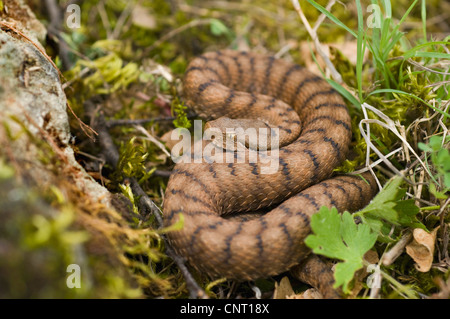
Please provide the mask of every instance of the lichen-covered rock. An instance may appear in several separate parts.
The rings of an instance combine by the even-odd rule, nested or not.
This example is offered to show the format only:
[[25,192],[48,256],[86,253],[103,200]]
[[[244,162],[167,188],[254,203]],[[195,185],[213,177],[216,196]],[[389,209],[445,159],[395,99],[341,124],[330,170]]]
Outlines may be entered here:
[[11,0],[7,1],[3,1],[3,9],[0,13],[0,19],[10,25],[24,33],[31,39],[37,43],[41,42],[42,43],[44,42],[47,32],[44,26],[35,16],[29,7],[25,4],[25,0]]
[[[0,143],[6,143],[5,138],[6,133],[14,139],[14,144],[8,147],[14,158],[33,179],[39,181],[47,181],[49,177],[49,169],[46,165],[52,152],[65,162],[67,172],[75,175],[74,180],[81,189],[95,198],[101,200],[107,204],[109,200],[109,192],[93,180],[75,160],[73,150],[70,145],[71,136],[66,108],[66,97],[61,86],[58,72],[50,61],[38,48],[38,43],[32,43],[13,31],[0,31],[0,120],[4,130],[0,127],[0,136],[3,130],[4,137],[0,139]],[[32,39],[37,32],[31,33],[27,28],[19,30]],[[43,140],[49,144],[43,149],[38,140]],[[33,25],[29,21],[27,25]]]
[[[0,298],[52,298],[95,297],[99,298],[140,296],[140,292],[123,260],[123,248],[118,238],[128,238],[119,231],[127,226],[119,214],[112,209],[112,196],[107,189],[98,184],[75,160],[67,112],[67,100],[61,85],[58,71],[46,55],[42,46],[38,41],[45,39],[45,30],[22,0],[2,1],[7,6],[0,14],[0,20],[8,25],[0,27]],[[72,289],[67,284],[66,280],[70,274],[66,270],[71,263],[81,267],[81,289]]]

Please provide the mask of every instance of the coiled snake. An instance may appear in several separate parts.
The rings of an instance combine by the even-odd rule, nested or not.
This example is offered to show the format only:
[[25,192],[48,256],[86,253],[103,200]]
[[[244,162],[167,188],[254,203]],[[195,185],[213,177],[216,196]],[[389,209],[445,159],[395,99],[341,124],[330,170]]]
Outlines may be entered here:
[[[238,280],[252,280],[282,273],[304,260],[310,252],[303,240],[310,232],[310,216],[318,211],[322,205],[335,206],[340,211],[346,210],[353,211],[363,208],[376,193],[376,186],[370,175],[365,175],[366,182],[361,177],[348,175],[332,177],[333,171],[346,157],[351,140],[351,120],[346,106],[340,95],[324,80],[299,66],[274,57],[245,52],[227,50],[206,53],[192,60],[186,71],[184,81],[184,92],[186,103],[200,116],[207,119],[225,117],[236,119],[254,119],[255,123],[264,123],[280,131],[279,165],[277,172],[272,174],[261,174],[261,162],[251,163],[177,163],[167,185],[164,204],[164,219],[166,227],[178,221],[180,212],[184,217],[183,229],[169,232],[168,236],[174,249],[194,267],[212,276]],[[233,217],[238,213],[244,213],[244,218]],[[260,213],[262,209],[271,210],[264,214]]]

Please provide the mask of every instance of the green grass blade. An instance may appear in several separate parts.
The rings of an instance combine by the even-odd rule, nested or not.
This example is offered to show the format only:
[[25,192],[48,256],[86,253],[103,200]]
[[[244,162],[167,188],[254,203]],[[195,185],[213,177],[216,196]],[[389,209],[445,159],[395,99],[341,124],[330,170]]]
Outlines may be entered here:
[[359,0],[357,0],[356,3],[358,17],[358,21],[357,52],[357,59],[356,70],[358,90],[358,95],[361,102],[363,100],[362,81],[362,73],[364,54],[364,49],[365,47],[363,42],[364,40],[364,25],[363,14],[361,4]]
[[391,4],[390,0],[385,0],[380,2],[384,3],[383,4],[385,8],[386,16],[389,18],[393,17],[392,16],[392,11]]
[[357,38],[357,34],[354,32],[343,23],[331,13],[323,7],[314,1],[312,0],[306,0],[318,10],[324,14],[332,21],[339,26],[344,29],[356,38]]
[[382,57],[384,61],[386,61],[389,55],[389,54],[395,45],[404,35],[404,33],[400,32],[399,32],[392,37],[392,39],[388,45],[384,50],[383,57]]
[[361,109],[361,103],[348,91],[342,86],[333,80],[331,79],[326,79],[329,84],[337,91],[343,96],[358,109]]
[[414,57],[422,57],[429,58],[446,59],[450,59],[450,54],[446,53],[434,52],[415,52]]
[[384,52],[383,57],[386,60],[390,52],[396,43],[403,37],[404,33],[398,31],[400,26],[405,20],[418,1],[419,0],[415,0],[409,7],[398,23],[395,26],[390,36],[392,39],[389,44],[383,51]]
[[[423,48],[430,46],[442,44],[446,45],[450,45],[450,42],[448,41],[431,41],[417,46],[407,51],[403,54],[404,58],[407,59],[415,56],[416,53],[415,52]],[[448,58],[447,56],[446,58]]]
[[422,29],[424,38],[424,42],[427,42],[427,36],[426,19],[426,1],[424,0],[422,0],[421,11],[422,25]]
[[410,6],[405,13],[399,22],[395,27],[394,29],[395,33],[408,16],[411,11],[418,1],[419,0],[415,0]]

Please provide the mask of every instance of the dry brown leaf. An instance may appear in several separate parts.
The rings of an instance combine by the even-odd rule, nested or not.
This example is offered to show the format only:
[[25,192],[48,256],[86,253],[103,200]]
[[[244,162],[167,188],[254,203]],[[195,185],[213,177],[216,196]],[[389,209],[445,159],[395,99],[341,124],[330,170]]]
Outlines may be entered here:
[[289,280],[287,276],[283,277],[279,283],[277,281],[275,284],[273,299],[287,299],[287,295],[288,296],[294,295],[294,292]]
[[288,277],[284,276],[279,283],[277,281],[275,284],[275,288],[273,298],[276,299],[323,299],[322,295],[317,289],[313,288],[308,289],[300,294],[295,294],[288,278]]
[[323,297],[321,293],[316,289],[314,288],[310,288],[303,292],[303,293],[291,295],[292,296],[287,296],[286,299],[323,299]]
[[413,258],[416,263],[416,270],[423,272],[428,272],[430,269],[432,264],[435,246],[436,236],[437,231],[439,228],[439,226],[429,233],[422,229],[418,228],[414,229],[413,234],[413,239],[410,244],[406,245],[406,251],[409,256]]

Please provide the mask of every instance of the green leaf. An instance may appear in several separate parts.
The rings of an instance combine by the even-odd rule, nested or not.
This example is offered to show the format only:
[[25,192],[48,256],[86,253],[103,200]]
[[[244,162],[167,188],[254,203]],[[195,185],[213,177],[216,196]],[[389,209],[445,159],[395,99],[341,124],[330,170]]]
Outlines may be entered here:
[[364,209],[356,213],[355,215],[361,218],[363,222],[369,225],[371,229],[380,235],[380,239],[389,240],[388,234],[392,225],[420,228],[426,229],[424,225],[419,222],[416,217],[419,212],[419,208],[414,204],[414,200],[402,200],[407,190],[401,187],[404,179],[398,175],[387,182],[383,189],[378,194]]
[[446,199],[449,197],[443,192],[441,192],[437,191],[436,186],[432,183],[429,184],[429,189],[430,193],[434,196],[439,199]]
[[224,25],[220,20],[216,19],[211,19],[210,26],[211,33],[216,36],[227,35],[228,35],[231,33],[227,26]]
[[[450,187],[450,153],[446,144],[450,140],[450,136],[446,136],[445,141],[442,136],[432,136],[429,140],[428,144],[420,143],[418,145],[420,149],[431,154],[431,159],[438,173],[443,176],[444,180],[444,186],[446,189],[442,192],[445,193]],[[430,191],[434,194],[432,189],[430,184]],[[435,194],[439,194],[438,192]]]
[[418,145],[419,149],[423,151],[430,152],[434,151],[433,150],[433,148],[428,145],[421,142],[419,142]]
[[336,265],[334,274],[335,278],[334,288],[342,286],[345,293],[350,293],[349,284],[353,278],[355,272],[363,266],[363,257],[366,252],[373,247],[377,239],[377,235],[373,233],[368,225],[364,224],[356,225],[351,214],[345,211],[341,216],[335,207],[330,209],[324,206],[319,212],[311,217],[311,226],[313,234],[308,236],[305,241],[306,245],[312,249],[314,253],[344,261]]

